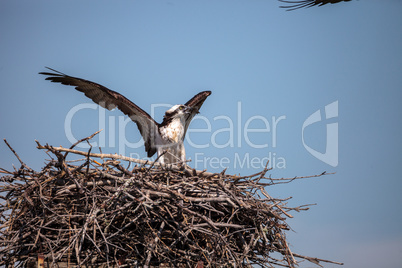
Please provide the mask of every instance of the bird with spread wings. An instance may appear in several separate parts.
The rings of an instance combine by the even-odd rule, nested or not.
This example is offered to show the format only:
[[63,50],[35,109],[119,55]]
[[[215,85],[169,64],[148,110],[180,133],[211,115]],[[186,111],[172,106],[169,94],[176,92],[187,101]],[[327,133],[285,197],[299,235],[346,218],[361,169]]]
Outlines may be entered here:
[[81,78],[73,77],[47,67],[51,72],[40,72],[39,74],[49,76],[45,79],[65,85],[75,86],[76,90],[84,93],[89,98],[100,106],[109,110],[117,108],[130,118],[137,126],[143,138],[146,152],[148,157],[152,157],[157,151],[159,161],[166,164],[173,163],[185,162],[185,152],[183,144],[184,138],[190,123],[193,118],[198,112],[205,100],[211,93],[211,91],[204,91],[197,94],[183,105],[176,105],[166,111],[164,118],[162,123],[157,123],[150,115],[124,96],[99,84]]

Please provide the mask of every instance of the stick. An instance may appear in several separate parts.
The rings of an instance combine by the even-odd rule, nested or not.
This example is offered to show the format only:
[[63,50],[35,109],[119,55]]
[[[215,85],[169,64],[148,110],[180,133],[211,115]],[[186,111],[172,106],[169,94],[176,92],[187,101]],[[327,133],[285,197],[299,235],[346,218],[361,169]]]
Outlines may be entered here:
[[[101,158],[110,158],[116,160],[116,159],[120,159],[126,161],[137,163],[143,165],[150,165],[162,167],[176,171],[182,170],[180,168],[175,165],[169,164],[163,164],[153,161],[143,160],[124,156],[116,154],[105,154],[93,153],[83,152],[78,150],[65,148],[63,147],[55,147],[47,145],[44,146],[40,144],[36,139],[35,141],[37,144],[37,148],[40,149],[53,150],[63,152],[68,152],[88,157],[88,156],[92,157]],[[202,175],[206,177],[209,176],[213,176],[217,175],[216,173],[212,173],[203,171],[198,171],[197,169],[196,174],[198,175]],[[191,172],[194,170],[185,168],[189,171],[187,172]]]

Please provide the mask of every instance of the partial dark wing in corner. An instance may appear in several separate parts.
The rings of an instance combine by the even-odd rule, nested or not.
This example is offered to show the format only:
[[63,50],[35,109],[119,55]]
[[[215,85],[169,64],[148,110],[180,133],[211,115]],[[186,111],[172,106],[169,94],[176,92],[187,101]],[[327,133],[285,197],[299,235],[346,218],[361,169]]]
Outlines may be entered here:
[[145,143],[145,148],[149,157],[155,154],[156,150],[152,144],[154,135],[157,135],[158,131],[158,125],[151,116],[128,99],[122,95],[101,85],[84,79],[73,77],[47,67],[47,68],[55,73],[47,72],[40,72],[39,74],[48,76],[46,80],[67,85],[75,86],[75,89],[85,94],[90,99],[104,108],[111,110],[117,107],[120,110],[127,115],[136,123]]
[[352,0],[301,0],[297,1],[287,0],[279,0],[279,1],[287,4],[289,5],[283,6],[279,6],[282,8],[286,8],[288,12],[289,11],[294,10],[302,8],[306,8],[318,5],[319,6],[320,6],[331,3],[332,4],[338,3],[341,2],[347,2]]
[[211,96],[211,91],[204,91],[199,93],[185,103],[185,107],[186,106],[194,108],[187,118],[185,124],[185,134],[187,130],[190,123],[193,118],[199,111],[199,110],[206,99],[210,94]]

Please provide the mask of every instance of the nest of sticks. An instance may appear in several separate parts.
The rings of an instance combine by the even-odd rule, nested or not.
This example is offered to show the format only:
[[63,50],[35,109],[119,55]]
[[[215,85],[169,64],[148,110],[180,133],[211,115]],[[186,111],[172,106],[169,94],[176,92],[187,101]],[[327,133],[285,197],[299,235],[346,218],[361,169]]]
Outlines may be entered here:
[[[2,202],[0,206],[0,266],[13,267],[208,267],[250,267],[255,264],[264,267],[295,267],[299,261],[306,260],[321,266],[321,262],[335,262],[300,255],[290,251],[285,233],[290,229],[286,221],[292,211],[307,210],[309,206],[287,207],[287,199],[274,199],[266,192],[267,186],[288,182],[302,177],[275,179],[266,177],[267,168],[256,174],[244,177],[194,170],[187,167],[169,166],[121,156],[78,151],[73,149],[78,142],[69,149],[38,144],[38,148],[47,150],[50,159],[42,170],[34,171],[24,163],[10,145],[6,142],[22,165],[12,171],[1,169],[0,188]],[[71,160],[73,155],[81,155],[80,159]],[[129,161],[126,167],[122,165],[121,160]],[[88,141],[93,135],[79,141]]]

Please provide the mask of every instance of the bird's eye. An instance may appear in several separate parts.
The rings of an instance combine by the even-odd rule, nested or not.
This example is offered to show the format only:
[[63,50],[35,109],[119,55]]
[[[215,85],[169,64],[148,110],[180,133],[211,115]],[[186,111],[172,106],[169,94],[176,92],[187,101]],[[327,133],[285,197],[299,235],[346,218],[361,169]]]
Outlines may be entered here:
[[179,109],[181,110],[185,107],[182,106],[180,106]]

